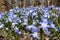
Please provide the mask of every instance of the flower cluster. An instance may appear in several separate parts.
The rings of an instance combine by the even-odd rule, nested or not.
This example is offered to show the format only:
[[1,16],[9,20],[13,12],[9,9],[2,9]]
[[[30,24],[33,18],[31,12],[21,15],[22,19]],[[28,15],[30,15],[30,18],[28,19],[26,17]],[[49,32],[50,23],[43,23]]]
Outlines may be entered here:
[[[42,28],[43,29],[43,31],[46,35],[50,35],[51,32],[50,31],[48,31],[49,28],[52,28],[55,29],[57,31],[60,30],[60,28],[56,28],[56,25],[60,26],[60,25],[58,25],[60,21],[58,20],[60,16],[59,11],[60,11],[60,8],[59,7],[56,7],[52,5],[47,7],[46,6],[41,6],[41,7],[32,7],[32,6],[26,8],[19,8],[19,7],[15,7],[15,8],[11,9],[8,12],[5,12],[5,13],[0,13],[0,29],[4,28],[7,32],[10,28],[14,32],[19,35],[22,34],[22,32],[24,30],[28,31],[30,34],[28,34],[34,38],[38,39],[38,30]],[[54,22],[57,21],[57,22]],[[56,23],[56,25],[55,24]],[[57,24],[58,23],[58,24]]]

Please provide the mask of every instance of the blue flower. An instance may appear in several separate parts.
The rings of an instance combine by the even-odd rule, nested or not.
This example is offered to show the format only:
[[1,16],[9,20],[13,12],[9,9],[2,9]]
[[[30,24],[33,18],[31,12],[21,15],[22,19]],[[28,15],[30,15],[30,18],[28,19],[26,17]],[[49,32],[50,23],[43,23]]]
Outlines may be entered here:
[[16,6],[16,7],[13,8],[14,13],[16,13],[20,12],[20,8]]
[[52,13],[52,16],[57,17],[59,16],[55,13]]
[[41,26],[40,24],[39,28],[50,28],[50,27],[47,22],[40,22]]
[[33,32],[37,32],[38,30],[35,25],[28,25],[30,26],[26,26],[26,30],[28,30],[33,33]]
[[43,22],[47,22],[48,24],[48,19],[43,17],[42,15],[41,17],[41,21]]
[[0,15],[0,20],[2,20],[3,19],[3,15],[1,13]]
[[58,10],[59,11],[60,11],[60,7],[55,7],[54,9]]
[[35,12],[31,14],[33,15],[31,16],[36,16],[37,14],[37,12]]
[[30,31],[33,33],[33,32],[37,32],[39,30],[35,27],[33,27],[33,29],[32,27]]
[[18,35],[22,34],[21,30],[20,32],[19,30]]
[[56,7],[53,5],[48,6],[49,9],[52,9]]
[[31,30],[32,27],[33,29],[33,25],[28,25],[27,27],[26,25],[26,30]]
[[57,32],[58,30],[53,23],[50,23],[51,28],[55,29]]
[[19,35],[22,33],[16,26],[14,29],[14,32]]
[[25,23],[22,23],[22,25],[28,25],[27,22],[23,22]]
[[15,30],[15,33],[19,35],[22,33],[20,30]]
[[15,24],[12,24],[11,27],[12,28],[14,29],[15,28]]
[[49,36],[51,32],[47,30],[49,29],[48,28],[44,28],[43,30],[45,35]]
[[36,25],[36,21],[34,19],[33,21],[33,25]]
[[[49,13],[51,8],[56,10],[60,11],[60,7],[54,7],[54,5],[51,5],[47,7],[43,5],[41,7],[34,7],[32,6],[25,8],[14,7],[14,8],[9,10],[7,14],[6,20],[3,22],[7,22],[5,23],[10,22],[11,22],[11,27],[16,34],[20,35],[22,32],[22,30],[21,32],[17,26],[16,28],[16,24],[22,23],[20,24],[25,25],[26,25],[26,30],[29,30],[30,32],[30,34],[28,34],[34,38],[38,39],[38,33],[37,33],[39,28],[40,30],[42,28],[44,33],[48,36],[49,34],[50,36],[50,31],[47,30],[50,28],[52,28],[56,30],[56,31],[60,30],[60,26],[59,28],[56,28],[54,24],[52,23],[54,22],[50,22],[48,18],[50,18],[50,16],[55,16],[54,17],[53,20],[50,21],[54,21],[54,18],[55,20],[58,16],[58,14],[54,13],[53,13],[50,15],[50,13]],[[38,9],[41,13],[43,15],[38,16],[41,17],[41,20],[36,19],[38,18],[37,8],[38,8]],[[32,25],[28,25],[28,17],[30,17],[33,22],[32,21]],[[1,20],[5,17],[3,16],[7,13],[3,14],[0,14],[0,20]],[[3,25],[1,21],[0,23],[0,29],[4,27],[4,23]],[[17,14],[18,12],[22,12],[20,14],[20,16],[21,14],[20,19]],[[39,26],[37,29],[36,25],[36,21],[37,22],[41,25],[37,25]],[[7,30],[7,32],[9,28],[8,27],[4,30]]]
[[10,29],[8,27],[4,29],[7,31]]
[[0,29],[4,27],[4,24],[0,24]]
[[22,25],[28,25],[28,19],[26,18],[23,19],[24,23],[23,21]]
[[7,15],[10,16],[12,16],[14,14],[13,9],[10,9]]
[[6,19],[10,22],[14,21],[10,18]]
[[60,26],[56,29],[60,30]]
[[32,33],[29,34],[29,35],[34,38],[38,39],[38,33],[36,32]]

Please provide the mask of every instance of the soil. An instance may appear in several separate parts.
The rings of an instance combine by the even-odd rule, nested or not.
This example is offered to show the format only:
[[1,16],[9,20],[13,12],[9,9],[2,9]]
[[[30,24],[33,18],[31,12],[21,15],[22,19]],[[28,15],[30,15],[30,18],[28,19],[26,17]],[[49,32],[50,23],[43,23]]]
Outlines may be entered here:
[[0,12],[3,12],[7,10],[7,6],[5,5],[5,1],[4,0],[0,0]]

